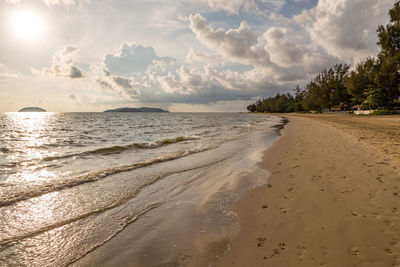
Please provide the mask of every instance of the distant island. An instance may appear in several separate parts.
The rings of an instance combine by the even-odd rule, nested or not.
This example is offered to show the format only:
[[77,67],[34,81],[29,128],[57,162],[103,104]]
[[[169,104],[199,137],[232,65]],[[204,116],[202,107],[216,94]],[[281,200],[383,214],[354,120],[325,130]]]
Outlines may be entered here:
[[170,112],[159,108],[151,108],[147,107],[135,108],[124,107],[122,108],[112,109],[104,111],[105,112],[161,112],[165,113]]
[[47,112],[46,110],[39,107],[25,107],[21,109],[20,108],[19,112]]

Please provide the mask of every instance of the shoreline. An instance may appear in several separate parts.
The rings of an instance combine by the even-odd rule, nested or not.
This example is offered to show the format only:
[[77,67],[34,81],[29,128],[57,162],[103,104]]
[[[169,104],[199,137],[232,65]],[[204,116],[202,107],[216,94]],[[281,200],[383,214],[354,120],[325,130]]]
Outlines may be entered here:
[[[162,170],[179,166],[194,166],[187,167],[182,171],[171,173],[151,186],[144,188],[132,200],[131,207],[135,203],[146,203],[154,199],[159,205],[136,220],[103,244],[74,262],[69,266],[213,266],[224,253],[232,240],[238,233],[237,215],[231,212],[232,208],[242,195],[249,190],[266,183],[268,171],[256,165],[263,157],[263,152],[271,146],[279,136],[281,125],[281,118],[277,117],[269,119],[264,117],[259,118],[268,120],[268,124],[260,126],[252,126],[253,131],[246,130],[245,134],[236,139],[225,142],[213,149],[154,166]],[[132,173],[126,172],[125,177],[134,177]]]
[[271,172],[268,184],[248,191],[236,204],[234,210],[238,214],[241,231],[217,266],[310,266],[314,265],[329,266],[351,266],[355,265],[386,266],[400,264],[400,235],[397,230],[400,223],[400,206],[398,202],[400,194],[399,182],[398,156],[391,147],[399,141],[392,133],[399,131],[396,125],[381,118],[370,124],[378,123],[375,128],[383,127],[377,138],[370,142],[365,142],[365,128],[365,123],[362,118],[358,124],[360,133],[348,126],[357,124],[345,117],[345,123],[341,123],[343,117],[330,115],[317,117],[285,114],[291,122],[284,129],[283,134],[264,155],[263,161],[259,165]]

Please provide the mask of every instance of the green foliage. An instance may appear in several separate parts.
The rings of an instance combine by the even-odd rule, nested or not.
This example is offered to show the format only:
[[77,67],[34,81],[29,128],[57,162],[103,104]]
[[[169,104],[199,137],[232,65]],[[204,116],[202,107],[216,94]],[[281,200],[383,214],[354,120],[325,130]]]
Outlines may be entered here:
[[[272,113],[278,112],[280,113],[291,112],[295,111],[296,104],[295,103],[295,97],[294,97],[290,94],[277,94],[276,96],[258,100],[254,105],[251,105],[247,107],[248,110],[252,112],[274,112]],[[254,110],[256,111],[251,111]]]
[[392,56],[396,54],[400,51],[400,1],[396,1],[392,9],[388,12],[390,20],[389,24],[385,26],[381,25],[379,26],[377,31],[378,35],[378,44],[381,48],[381,52],[379,53],[379,57],[384,56],[382,57]]
[[378,57],[374,73],[374,82],[377,88],[379,88],[380,97],[382,101],[378,104],[381,106],[388,107],[393,107],[395,101],[400,97],[400,23],[400,1],[396,1],[393,7],[389,12],[390,22],[386,26],[380,25],[377,30],[378,36],[378,44],[381,48]]
[[374,85],[373,81],[374,79],[373,73],[375,65],[375,60],[372,58],[368,58],[363,62],[357,64],[355,70],[351,71],[345,80],[345,85],[347,89],[347,93],[352,96],[350,101],[355,104],[360,104],[364,102],[366,97],[366,92],[369,87]]
[[305,91],[302,91],[298,85],[297,86],[295,90],[294,89],[295,93],[293,104],[293,111],[297,112],[301,112],[304,111],[304,104],[303,102],[305,98]]
[[342,103],[346,103],[350,101],[350,96],[347,92],[345,84],[345,80],[347,76],[350,66],[346,64],[338,64],[328,70],[324,69],[321,73],[315,76],[315,78],[306,85],[306,90],[304,102],[305,106],[310,109],[314,109],[320,111]]
[[384,105],[386,102],[386,100],[382,91],[382,88],[378,87],[371,86],[367,89],[366,93],[367,97],[365,102],[367,103],[369,108],[371,109],[375,109],[379,107]]
[[255,112],[257,109],[255,104],[253,104],[248,106],[247,105],[247,110],[251,112]]

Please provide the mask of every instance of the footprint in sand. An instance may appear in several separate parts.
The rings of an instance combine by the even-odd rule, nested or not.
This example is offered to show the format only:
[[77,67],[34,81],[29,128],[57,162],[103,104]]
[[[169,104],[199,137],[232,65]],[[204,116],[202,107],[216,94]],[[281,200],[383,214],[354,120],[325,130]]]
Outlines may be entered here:
[[360,250],[356,247],[353,247],[348,250],[347,251],[348,253],[354,256],[358,255],[360,254]]
[[389,163],[382,161],[380,162],[376,162],[376,164],[385,165],[389,165]]
[[258,237],[260,238],[257,238],[258,243],[257,241],[257,247],[264,247],[266,239],[267,238]]
[[322,255],[324,256],[328,256],[329,254],[329,249],[327,247],[323,246],[321,246]]
[[400,240],[396,238],[392,238],[392,241],[389,243],[393,246],[398,246],[400,242]]
[[278,249],[273,249],[272,252],[272,256],[279,255],[280,254],[280,250]]
[[281,250],[285,250],[287,248],[287,244],[285,243],[279,243],[279,247]]
[[371,200],[375,200],[376,198],[375,192],[373,193],[368,193],[369,199]]
[[300,244],[298,245],[297,246],[298,251],[297,254],[298,258],[297,258],[300,263],[303,259],[306,253],[307,249],[305,245],[301,244]]
[[395,253],[391,250],[393,249],[387,248],[384,249],[384,250],[386,254],[391,255]]

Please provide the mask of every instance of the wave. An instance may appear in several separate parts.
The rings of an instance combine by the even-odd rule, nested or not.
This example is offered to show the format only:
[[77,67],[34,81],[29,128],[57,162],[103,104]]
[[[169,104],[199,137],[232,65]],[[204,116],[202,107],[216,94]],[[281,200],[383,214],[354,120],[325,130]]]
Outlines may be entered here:
[[86,155],[95,154],[100,154],[104,155],[120,153],[126,150],[134,148],[139,149],[148,149],[157,148],[166,145],[168,145],[180,142],[193,140],[200,139],[200,137],[196,136],[182,136],[174,138],[160,140],[160,141],[144,143],[134,143],[129,145],[123,146],[115,146],[103,148],[98,149],[82,153],[82,154]]
[[60,181],[52,181],[53,183],[34,184],[8,187],[4,190],[0,191],[0,207],[10,205],[20,201],[39,196],[44,194],[62,190],[86,183],[93,182],[111,175],[123,172],[131,171],[140,168],[146,167],[151,165],[176,159],[218,147],[215,145],[208,145],[208,146],[189,149],[176,152],[175,153],[161,156],[145,161],[135,163],[130,165],[126,165],[95,171],[84,175],[73,177],[67,177]]
[[3,164],[0,164],[0,168],[5,168],[16,167],[23,163],[32,163],[27,166],[37,165],[41,161],[51,161],[70,158],[75,157],[83,157],[93,155],[106,155],[119,154],[127,150],[134,149],[151,149],[158,148],[163,146],[185,141],[188,141],[200,139],[200,136],[180,136],[178,137],[165,139],[153,142],[135,143],[130,144],[123,146],[115,146],[100,148],[92,150],[69,154],[63,155],[52,156],[48,156],[41,158],[26,160],[15,162],[11,162]]
[[109,241],[115,236],[119,233],[123,231],[127,226],[134,222],[142,216],[149,212],[150,211],[162,205],[158,203],[154,203],[146,207],[137,214],[133,214],[124,218],[124,221],[121,223],[119,228],[112,234],[106,239],[99,243],[93,245],[81,254],[69,262],[67,266],[68,266],[77,261],[81,258],[93,251],[99,247],[100,247]]
[[[106,208],[102,211],[94,211],[72,219],[60,222],[56,224],[45,227],[34,232],[28,233],[24,235],[19,236],[6,239],[0,241],[0,250],[4,250],[18,242],[29,237],[33,237],[46,232],[63,226],[85,218],[92,215],[114,208],[115,207]],[[78,256],[69,263],[70,264],[76,261],[80,258],[89,253],[95,249],[101,246],[110,240],[129,225],[148,212],[160,206],[163,203],[153,203],[140,210],[137,214],[132,214],[124,218],[120,225],[118,229],[106,239],[83,252],[83,255]]]
[[11,150],[5,147],[0,147],[0,152],[4,153],[8,153],[13,152]]
[[[197,169],[202,168],[216,164],[226,160],[225,158],[207,164],[188,168],[176,171],[168,172],[158,175],[154,177],[150,180],[144,183],[137,187],[133,188],[122,195],[122,197],[110,204],[106,206],[102,207],[86,212],[75,217],[69,218],[50,225],[47,225],[35,230],[18,235],[13,236],[0,239],[0,250],[4,249],[4,248],[22,240],[31,237],[36,236],[43,233],[63,226],[86,218],[92,215],[99,214],[123,205],[136,196],[140,191],[146,187],[151,185],[162,179],[174,174],[190,171]],[[144,213],[163,204],[162,202],[156,202],[158,203],[153,203],[144,208],[143,210],[136,214],[129,216],[129,218],[137,218]],[[123,225],[123,229],[128,224],[134,221],[130,220],[127,220]],[[101,244],[103,244],[109,240],[108,238],[107,240]]]

